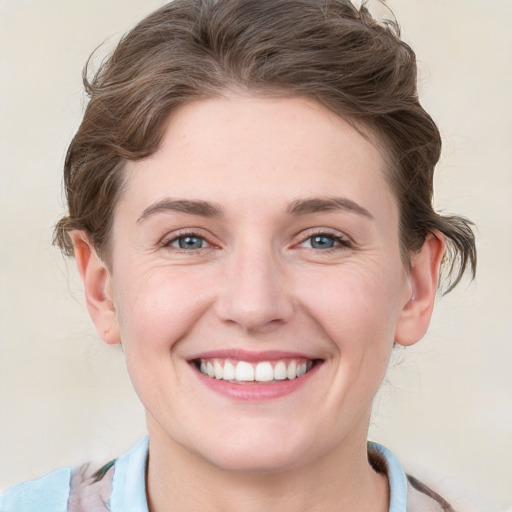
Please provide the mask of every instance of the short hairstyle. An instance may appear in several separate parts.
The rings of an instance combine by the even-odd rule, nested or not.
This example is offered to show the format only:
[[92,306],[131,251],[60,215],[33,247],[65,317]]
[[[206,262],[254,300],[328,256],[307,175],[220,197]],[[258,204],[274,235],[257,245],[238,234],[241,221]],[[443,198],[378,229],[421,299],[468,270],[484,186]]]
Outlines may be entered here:
[[169,114],[179,106],[194,100],[218,97],[234,93],[270,97],[306,97],[315,100],[346,120],[362,133],[377,140],[388,162],[387,177],[398,202],[400,214],[400,241],[404,262],[408,264],[410,255],[420,249],[429,233],[441,232],[448,242],[444,265],[448,275],[447,292],[457,284],[468,266],[474,276],[476,265],[475,240],[470,221],[460,216],[442,216],[433,209],[433,173],[441,151],[441,138],[435,123],[418,101],[416,60],[413,50],[400,39],[399,28],[395,21],[377,22],[363,5],[359,10],[347,0],[175,0],[149,15],[124,36],[108,59],[103,62],[92,79],[88,80],[88,64],[84,70],[84,84],[90,98],[81,124],[69,147],[63,172],[69,213],[56,224],[54,240],[68,256],[74,254],[69,232],[84,229],[99,255],[108,262],[110,234],[115,206],[124,182],[123,169],[126,162],[148,157],[158,149]]

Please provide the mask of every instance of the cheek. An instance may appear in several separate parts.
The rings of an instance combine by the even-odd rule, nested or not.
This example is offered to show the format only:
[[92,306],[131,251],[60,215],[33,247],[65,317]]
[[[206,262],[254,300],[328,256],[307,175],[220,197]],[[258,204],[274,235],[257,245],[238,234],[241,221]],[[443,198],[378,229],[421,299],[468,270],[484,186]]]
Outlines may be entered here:
[[198,282],[192,282],[185,272],[171,272],[167,269],[161,269],[130,275],[117,288],[119,326],[127,368],[134,387],[142,402],[148,410],[158,410],[169,394],[169,390],[177,388],[179,377],[178,365],[180,364],[179,351],[180,341],[187,338],[203,313],[206,297],[197,291]]
[[[126,278],[117,290],[118,315],[123,343],[137,350],[150,347],[167,351],[190,331],[196,320],[203,312],[209,299],[207,291],[201,288],[201,280],[192,276],[186,271],[170,271],[164,268],[157,269],[153,268],[148,272],[142,272]],[[146,356],[151,355],[146,350]]]
[[348,341],[374,343],[380,340],[384,342],[393,337],[400,310],[400,298],[403,293],[404,274],[399,268],[392,269],[381,266],[369,266],[345,265],[321,275],[321,271],[312,273],[303,279],[301,284],[303,303],[312,316],[328,333],[332,340],[340,338]]

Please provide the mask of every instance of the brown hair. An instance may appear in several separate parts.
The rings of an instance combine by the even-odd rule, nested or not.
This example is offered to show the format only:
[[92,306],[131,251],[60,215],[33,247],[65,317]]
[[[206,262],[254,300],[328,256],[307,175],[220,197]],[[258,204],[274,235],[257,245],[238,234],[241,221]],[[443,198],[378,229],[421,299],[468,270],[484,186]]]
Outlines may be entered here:
[[432,209],[433,173],[441,152],[441,138],[435,123],[420,104],[417,95],[415,53],[400,38],[397,23],[379,24],[364,7],[358,10],[347,0],[175,0],[150,15],[124,36],[112,54],[101,66],[91,81],[87,79],[87,64],[84,73],[85,88],[90,98],[81,124],[67,152],[64,173],[69,212],[55,227],[55,241],[67,255],[73,255],[73,245],[68,235],[71,230],[84,230],[101,256],[108,257],[108,244],[114,209],[123,185],[124,162],[148,157],[158,148],[169,113],[184,103],[194,99],[217,97],[232,91],[268,96],[304,96],[314,99],[364,131],[374,133],[385,148],[390,163],[389,180],[399,202],[401,243],[405,258],[421,248],[427,235],[438,230],[448,240],[445,264],[451,279],[448,290],[457,284],[468,265],[474,275],[476,264],[475,240],[469,220],[456,216],[441,216]]

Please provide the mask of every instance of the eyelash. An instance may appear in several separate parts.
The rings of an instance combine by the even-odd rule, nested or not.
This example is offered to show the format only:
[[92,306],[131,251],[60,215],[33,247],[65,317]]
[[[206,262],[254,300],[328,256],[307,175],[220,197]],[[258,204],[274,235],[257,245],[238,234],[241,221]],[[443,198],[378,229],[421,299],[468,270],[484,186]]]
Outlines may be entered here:
[[[196,232],[182,232],[184,233],[175,234],[171,238],[167,238],[162,241],[161,246],[165,248],[171,248],[176,250],[180,252],[185,252],[189,253],[212,248],[213,244],[208,241],[206,237]],[[173,247],[172,244],[179,241],[180,239],[184,239],[188,237],[200,239],[205,242],[210,246],[208,247],[200,247],[195,250],[191,249],[187,249],[179,247]]]
[[[162,241],[161,246],[165,248],[170,248],[183,253],[195,253],[216,247],[204,236],[197,232],[190,231],[177,234]],[[300,246],[309,241],[311,242],[314,238],[328,238],[333,240],[336,245],[326,248],[322,248],[308,247],[319,253],[330,253],[342,249],[349,249],[354,248],[354,246],[350,239],[345,236],[325,230],[308,233],[298,244],[293,244],[296,246]],[[173,247],[173,244],[186,237],[199,239],[209,245],[207,247],[191,248]]]
[[320,253],[330,253],[342,249],[347,249],[354,248],[353,243],[345,236],[339,234],[324,230],[325,231],[317,231],[310,233],[298,244],[300,245],[315,238],[328,238],[333,240],[337,244],[332,247],[321,249],[312,247],[310,248]]

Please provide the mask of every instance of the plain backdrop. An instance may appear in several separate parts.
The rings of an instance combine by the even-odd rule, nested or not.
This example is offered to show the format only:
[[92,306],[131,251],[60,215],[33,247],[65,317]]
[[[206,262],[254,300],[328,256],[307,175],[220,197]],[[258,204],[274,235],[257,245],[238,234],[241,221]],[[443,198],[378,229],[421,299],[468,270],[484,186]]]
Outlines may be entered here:
[[[120,349],[101,344],[88,317],[73,260],[67,262],[51,244],[52,228],[62,211],[61,170],[66,147],[78,126],[85,101],[81,84],[81,68],[92,51],[105,40],[103,52],[114,45],[122,33],[148,13],[166,2],[159,0],[0,0],[0,415],[0,488],[5,489],[21,479],[36,478],[62,465],[73,465],[88,459],[107,460],[126,451],[145,432],[144,415],[128,379]],[[423,104],[438,123],[444,138],[443,156],[437,172],[435,202],[439,210],[467,215],[478,227],[479,270],[475,283],[465,282],[451,294],[438,300],[429,334],[416,346],[397,355],[377,404],[371,427],[371,438],[389,446],[413,470],[432,472],[432,480],[458,482],[506,507],[512,504],[512,323],[512,71],[512,0],[391,0],[389,4],[403,27],[403,36],[417,52],[420,72],[419,83]]]

